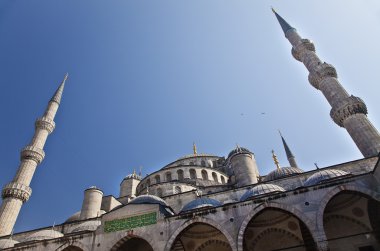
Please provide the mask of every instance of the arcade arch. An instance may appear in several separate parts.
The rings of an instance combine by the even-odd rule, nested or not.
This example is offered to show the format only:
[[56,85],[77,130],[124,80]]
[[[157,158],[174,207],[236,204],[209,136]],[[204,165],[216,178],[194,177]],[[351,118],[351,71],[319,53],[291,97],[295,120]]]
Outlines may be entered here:
[[133,238],[128,237],[126,238],[124,238],[119,241],[112,247],[111,251],[132,251],[130,250],[137,251],[153,251],[153,249],[151,245],[145,240],[141,238],[137,237],[131,237]]
[[330,250],[343,250],[347,251],[366,250],[380,250],[380,202],[373,199],[367,195],[359,192],[349,191],[341,191],[329,200],[325,208],[323,215],[323,226]]
[[197,222],[188,226],[180,232],[174,241],[169,251],[181,250],[186,251],[212,251],[216,250],[221,251],[232,251],[232,249],[227,238],[221,231],[214,227],[208,224],[204,223]]
[[245,229],[243,237],[243,250],[246,251],[250,250],[261,251],[281,250],[298,251],[312,251],[317,250],[316,245],[310,232],[306,225],[293,214],[284,210],[277,208],[269,208],[264,209],[256,214],[248,223]]

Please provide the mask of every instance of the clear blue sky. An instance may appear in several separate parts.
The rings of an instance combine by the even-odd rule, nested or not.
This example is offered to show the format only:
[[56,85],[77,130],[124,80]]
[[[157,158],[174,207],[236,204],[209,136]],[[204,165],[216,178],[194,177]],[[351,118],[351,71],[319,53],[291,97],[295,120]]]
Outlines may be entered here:
[[118,196],[121,179],[135,168],[143,165],[143,173],[149,173],[182,156],[191,153],[193,140],[197,143],[199,152],[226,156],[236,143],[254,151],[262,176],[274,168],[270,151],[274,148],[283,166],[287,164],[277,129],[281,129],[303,170],[312,170],[316,161],[322,167],[352,160],[362,157],[347,133],[332,122],[329,116],[330,107],[322,94],[308,83],[306,70],[302,64],[292,58],[289,45],[270,9],[271,5],[305,37],[314,40],[320,58],[334,65],[337,69],[340,81],[349,92],[364,99],[369,109],[369,118],[380,129],[379,87],[380,71],[380,4],[379,0],[353,1],[343,0],[329,1],[325,0],[301,1],[242,0],[236,1],[212,0],[102,1],[98,0],[32,1],[1,0],[0,5],[0,114],[2,118],[0,125],[1,187],[12,180],[19,163],[19,150],[29,142],[33,135],[35,119],[42,115],[48,101],[66,72],[70,74],[56,121],[56,131],[49,137],[45,150],[47,156],[36,172],[31,185],[33,192],[31,199],[23,206],[15,230],[22,231],[62,222],[81,208],[83,190],[94,184],[107,194]]

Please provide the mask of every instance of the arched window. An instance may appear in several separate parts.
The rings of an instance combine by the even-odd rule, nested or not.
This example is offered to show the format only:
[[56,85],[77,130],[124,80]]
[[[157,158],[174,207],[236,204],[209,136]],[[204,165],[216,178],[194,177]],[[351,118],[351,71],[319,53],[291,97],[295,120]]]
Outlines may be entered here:
[[160,175],[156,175],[155,178],[155,183],[160,183]]
[[166,175],[166,181],[171,181],[172,180],[172,176],[170,172],[167,172]]
[[178,169],[180,170],[177,170],[178,180],[181,181],[184,179],[184,173],[182,169]]
[[147,179],[146,184],[148,186],[150,186],[150,179]]
[[207,170],[206,172],[206,170],[203,170],[201,171],[202,177],[203,180],[208,180]]
[[174,193],[177,194],[181,193],[182,192],[181,187],[177,186],[176,185]]
[[194,180],[195,178],[196,180],[196,171],[193,169],[191,169],[189,170],[190,174],[190,179]]
[[212,176],[214,181],[217,182],[218,182],[217,174],[214,172],[212,172]]
[[221,180],[222,184],[225,184],[225,180],[224,176],[221,176]]
[[201,166],[205,167],[206,165],[206,163],[203,159],[201,162]]
[[158,197],[162,197],[163,193],[162,194],[162,189],[161,188],[157,188],[156,193],[156,194]]

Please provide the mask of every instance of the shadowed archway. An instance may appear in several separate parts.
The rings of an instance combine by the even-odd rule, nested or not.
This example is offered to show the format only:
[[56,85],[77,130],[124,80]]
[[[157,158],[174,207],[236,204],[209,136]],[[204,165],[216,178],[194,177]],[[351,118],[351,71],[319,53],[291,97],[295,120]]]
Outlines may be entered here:
[[84,250],[76,246],[71,245],[67,247],[62,250],[63,251],[82,251]]
[[112,251],[153,251],[153,249],[149,243],[145,240],[141,238],[137,237],[127,237],[129,238],[124,238],[117,242],[111,250]]
[[170,250],[173,251],[215,251],[213,250],[222,251],[233,251],[225,235],[220,231],[216,228],[208,224],[202,223],[195,223],[190,225],[179,233],[173,243]]
[[380,250],[380,203],[367,195],[358,192],[348,191],[342,191],[334,196],[326,205],[323,216],[323,223],[324,229],[330,250],[336,250],[336,249],[348,251],[365,250]]
[[291,213],[277,208],[266,208],[261,211],[250,220],[244,232],[243,239],[243,250],[246,251],[252,250],[259,251],[285,250],[294,251],[313,251],[317,250],[316,245],[309,230],[304,223]]

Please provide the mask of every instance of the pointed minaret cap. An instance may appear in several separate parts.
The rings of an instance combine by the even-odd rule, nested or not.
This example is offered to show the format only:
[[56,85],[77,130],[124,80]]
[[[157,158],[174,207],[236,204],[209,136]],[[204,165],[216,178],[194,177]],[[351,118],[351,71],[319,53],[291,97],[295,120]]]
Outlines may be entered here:
[[68,77],[68,73],[66,73],[63,80],[53,96],[50,101],[52,102],[56,102],[56,103],[60,104],[60,103],[62,96],[65,84],[66,81]]
[[293,158],[295,157],[288,146],[279,129],[279,133],[281,137],[285,151],[288,159]]
[[289,24],[275,11],[273,7],[272,6],[272,11],[275,15],[285,35],[286,35],[287,31],[291,30],[295,30],[295,28],[294,28]]

